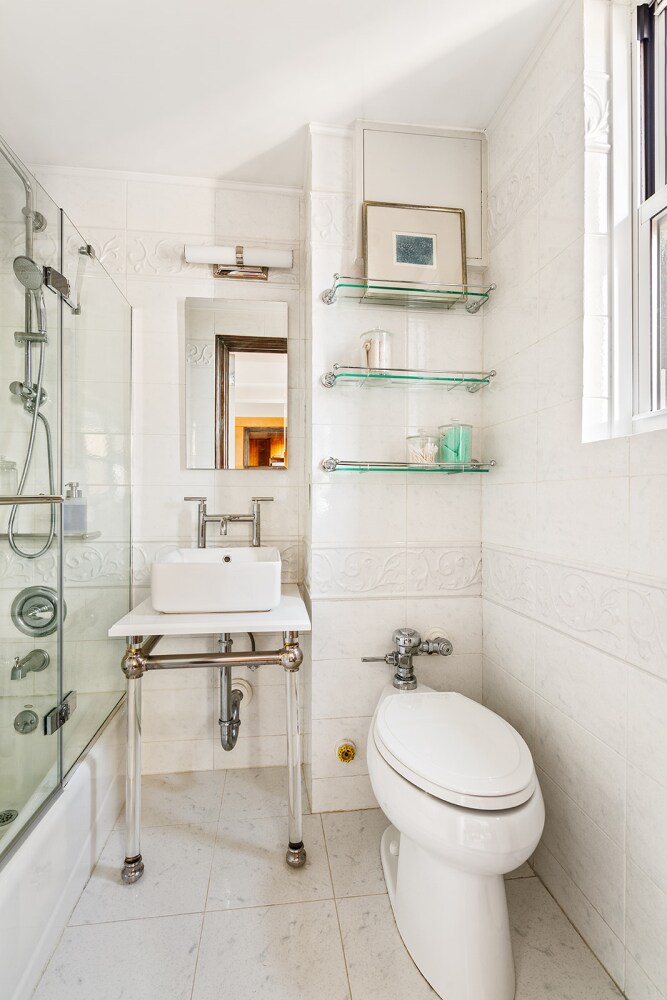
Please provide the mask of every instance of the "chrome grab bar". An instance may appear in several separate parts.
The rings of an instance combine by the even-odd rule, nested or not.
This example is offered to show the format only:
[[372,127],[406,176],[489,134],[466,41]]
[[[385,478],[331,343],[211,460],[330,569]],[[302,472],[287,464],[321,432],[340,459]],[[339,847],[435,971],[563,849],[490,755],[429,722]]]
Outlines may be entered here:
[[60,495],[14,495],[6,496],[2,495],[0,498],[0,505],[12,505],[10,506],[25,504],[62,504],[65,498]]

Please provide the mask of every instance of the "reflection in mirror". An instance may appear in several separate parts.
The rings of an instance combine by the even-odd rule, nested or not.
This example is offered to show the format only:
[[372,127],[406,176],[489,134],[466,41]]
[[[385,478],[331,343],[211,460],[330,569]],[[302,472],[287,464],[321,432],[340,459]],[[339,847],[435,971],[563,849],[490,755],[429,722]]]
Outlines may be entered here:
[[287,420],[288,404],[287,333],[287,304],[279,302],[259,302],[212,299],[186,299],[186,448],[188,468],[259,469],[285,469],[288,464]]

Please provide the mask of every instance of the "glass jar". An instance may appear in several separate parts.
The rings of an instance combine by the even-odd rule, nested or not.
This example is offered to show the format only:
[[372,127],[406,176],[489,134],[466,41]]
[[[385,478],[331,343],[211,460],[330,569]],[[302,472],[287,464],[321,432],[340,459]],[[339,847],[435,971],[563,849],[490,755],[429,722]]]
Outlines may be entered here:
[[361,367],[367,369],[388,369],[391,365],[391,333],[376,326],[374,330],[363,333],[360,338],[361,344]]
[[468,464],[471,460],[472,436],[472,426],[454,421],[447,425],[443,425],[438,428],[440,433],[440,460],[444,463],[459,463]]
[[438,459],[440,441],[438,435],[434,433],[428,433],[422,431],[415,435],[411,435],[406,438],[407,444],[407,459],[409,463],[416,464],[435,464],[440,460]]

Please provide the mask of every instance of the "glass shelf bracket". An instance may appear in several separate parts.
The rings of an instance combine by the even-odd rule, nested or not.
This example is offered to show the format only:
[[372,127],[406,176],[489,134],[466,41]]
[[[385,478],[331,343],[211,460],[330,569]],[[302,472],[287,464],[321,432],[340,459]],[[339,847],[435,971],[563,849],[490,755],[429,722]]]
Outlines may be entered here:
[[479,391],[482,387],[489,384],[492,378],[496,376],[496,371],[482,372],[450,372],[413,369],[370,369],[352,366],[346,366],[335,363],[330,371],[321,376],[321,384],[329,389],[338,384],[344,385],[371,386],[389,386],[414,385],[444,388],[448,391],[461,387],[472,393]]
[[322,460],[321,467],[325,472],[397,472],[454,474],[467,473],[487,473],[496,464],[493,460],[487,463],[472,461],[465,463],[435,463],[431,464],[421,463],[393,462],[373,462],[337,459],[331,456]]
[[348,298],[375,305],[394,305],[428,309],[439,308],[443,309],[464,308],[469,314],[475,314],[489,298],[490,294],[498,286],[494,283],[487,286],[463,285],[448,285],[344,276],[336,273],[333,277],[333,286],[322,293],[322,301],[328,305],[332,305],[341,298]]

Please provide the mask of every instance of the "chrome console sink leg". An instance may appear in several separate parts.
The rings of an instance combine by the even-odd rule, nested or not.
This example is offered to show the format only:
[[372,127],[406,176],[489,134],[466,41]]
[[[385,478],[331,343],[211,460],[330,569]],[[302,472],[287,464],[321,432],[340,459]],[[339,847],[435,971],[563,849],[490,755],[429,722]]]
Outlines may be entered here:
[[289,837],[286,861],[290,867],[302,867],[306,861],[306,852],[303,842],[303,815],[301,769],[302,762],[301,741],[301,716],[298,686],[298,673],[303,657],[299,644],[297,632],[283,632],[284,647],[283,666],[285,671],[286,689],[286,725],[287,733]]
[[127,748],[126,771],[126,844],[125,860],[121,873],[121,881],[127,885],[138,881],[144,873],[144,866],[140,846],[141,804],[141,688],[143,672],[143,666],[140,660],[143,637],[132,637],[127,639],[127,650],[122,662],[122,667],[127,679]]

